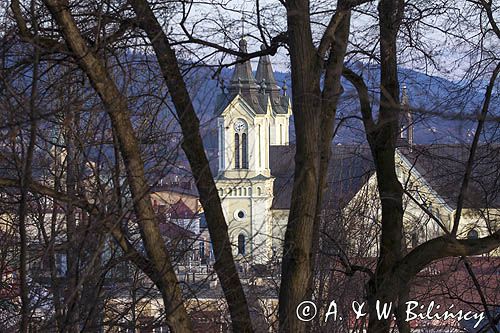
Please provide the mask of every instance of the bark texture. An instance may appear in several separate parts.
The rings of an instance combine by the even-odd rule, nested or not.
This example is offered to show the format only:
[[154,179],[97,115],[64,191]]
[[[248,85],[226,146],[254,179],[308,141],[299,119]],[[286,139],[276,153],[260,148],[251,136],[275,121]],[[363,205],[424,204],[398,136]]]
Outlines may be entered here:
[[171,46],[167,37],[147,1],[143,0],[129,0],[139,20],[141,28],[147,33],[158,60],[162,74],[169,90],[181,127],[183,135],[182,147],[188,159],[196,184],[205,214],[214,252],[215,260],[214,268],[220,281],[228,305],[232,323],[232,327],[235,332],[253,332],[247,301],[234,260],[226,222],[218,193],[204,148],[199,128],[199,120],[196,114],[190,97],[180,70],[175,53]]
[[368,286],[369,320],[369,332],[385,332],[389,330],[390,320],[376,318],[375,303],[378,299],[382,303],[394,302],[394,289],[399,290],[393,282],[394,277],[392,270],[401,259],[403,255],[404,244],[403,229],[403,189],[396,175],[395,160],[395,150],[396,140],[399,128],[399,114],[400,110],[399,95],[399,85],[397,71],[396,38],[403,15],[404,2],[400,0],[383,0],[378,4],[380,36],[381,77],[380,86],[380,107],[378,123],[375,129],[366,134],[375,164],[377,176],[378,188],[382,211],[382,222],[380,246],[380,252],[374,277],[370,281]]
[[[296,140],[295,171],[290,211],[283,248],[282,275],[279,297],[279,326],[281,332],[302,332],[306,330],[306,323],[298,319],[296,315],[297,306],[303,301],[312,297],[315,255],[315,246],[318,242],[318,233],[323,194],[325,188],[337,102],[342,89],[340,83],[349,32],[351,4],[346,1],[338,1],[336,12],[326,29],[318,47],[314,46],[311,33],[309,0],[291,0],[286,3],[288,23],[288,39],[292,69],[292,85]],[[320,83],[324,74],[323,89]]]
[[[380,104],[378,121],[374,120],[367,86],[361,77],[346,67],[343,74],[356,88],[360,102],[360,107],[366,134],[371,150],[377,173],[378,190],[382,208],[382,232],[380,240],[380,252],[374,276],[369,280],[367,287],[369,310],[369,318],[368,333],[390,333],[392,315],[387,319],[379,319],[376,314],[376,301],[393,304],[393,309],[400,332],[410,332],[407,323],[402,320],[398,305],[403,306],[408,297],[409,286],[413,277],[433,261],[448,257],[475,255],[489,252],[500,245],[500,229],[487,237],[475,240],[457,240],[455,234],[458,227],[459,216],[455,221],[452,232],[426,242],[406,254],[403,233],[403,189],[396,175],[395,152],[396,139],[399,129],[399,88],[398,84],[396,39],[403,15],[404,0],[381,0],[378,6],[379,16],[381,64]],[[494,84],[500,70],[500,65],[496,66],[485,93],[485,99],[477,128],[476,137],[480,135],[488,109]],[[472,163],[478,140],[474,140],[470,152],[468,165]],[[467,179],[468,175],[466,171],[460,194],[467,190]],[[459,195],[459,207],[463,196]]]
[[67,1],[61,0],[45,0],[44,2],[61,29],[65,42],[78,61],[79,65],[88,77],[92,85],[102,100],[111,119],[113,130],[118,140],[121,154],[123,158],[127,176],[134,204],[134,209],[146,251],[152,265],[153,275],[153,281],[161,292],[164,303],[168,325],[173,332],[191,332],[191,324],[184,306],[178,281],[159,229],[148,193],[149,188],[144,176],[144,165],[140,153],[138,141],[130,120],[126,97],[122,95],[104,67],[97,57],[87,46],[69,10]]

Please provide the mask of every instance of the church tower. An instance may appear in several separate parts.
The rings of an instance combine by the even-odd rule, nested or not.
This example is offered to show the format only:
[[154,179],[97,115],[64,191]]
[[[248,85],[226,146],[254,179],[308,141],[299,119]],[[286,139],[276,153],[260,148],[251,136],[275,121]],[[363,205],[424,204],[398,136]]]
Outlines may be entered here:
[[[228,87],[222,86],[222,93],[218,96],[215,110],[217,118],[218,146],[218,172],[216,182],[228,226],[234,253],[239,259],[254,263],[266,263],[272,255],[271,244],[271,207],[273,199],[273,187],[274,179],[271,175],[269,164],[269,145],[289,145],[289,121],[291,109],[288,97],[282,93],[276,82],[269,56],[260,57],[255,78],[249,61],[239,62],[235,65]],[[239,51],[247,54],[247,43],[243,38],[239,43]]]
[[411,150],[414,143],[414,129],[413,118],[411,113],[408,94],[406,85],[403,85],[402,89],[401,104],[400,130],[400,137]]

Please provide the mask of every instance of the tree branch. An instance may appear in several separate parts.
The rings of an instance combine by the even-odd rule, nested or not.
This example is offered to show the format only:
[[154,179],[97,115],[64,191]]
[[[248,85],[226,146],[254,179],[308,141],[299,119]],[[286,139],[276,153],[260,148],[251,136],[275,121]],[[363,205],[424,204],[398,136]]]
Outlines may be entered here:
[[[137,251],[131,243],[119,225],[120,217],[115,215],[110,215],[106,216],[99,210],[97,206],[93,204],[81,197],[71,196],[66,193],[58,191],[33,181],[28,184],[30,192],[49,197],[58,202],[70,203],[79,208],[85,211],[95,218],[101,221],[106,228],[117,242],[128,258],[140,269],[154,281],[158,281],[158,272],[155,270],[150,261]],[[0,178],[0,187],[19,188],[20,184],[18,179]]]
[[375,123],[373,118],[368,89],[362,77],[350,69],[344,66],[342,75],[355,87],[356,91],[357,90],[363,122],[368,134],[371,133],[375,128]]
[[476,239],[468,239],[458,240],[452,236],[445,235],[428,241],[420,245],[414,249],[403,258],[395,270],[395,276],[399,276],[402,281],[408,281],[433,261],[449,257],[468,256],[484,254],[493,250],[500,246],[500,230],[497,230],[496,232],[487,237]]
[[457,203],[451,235],[456,235],[458,231],[460,220],[465,198],[472,173],[476,151],[479,144],[479,141],[489,108],[491,100],[492,94],[496,79],[500,71],[500,61],[496,66],[489,81],[485,94],[485,99],[483,103],[481,113],[480,113],[476,130],[470,150],[469,157],[466,166],[466,168]]
[[53,39],[45,37],[39,36],[35,36],[29,29],[22,13],[21,7],[19,1],[20,0],[11,0],[11,4],[10,7],[13,14],[14,19],[18,28],[20,36],[26,41],[35,45],[36,46],[55,51],[64,53],[69,52],[65,45]]

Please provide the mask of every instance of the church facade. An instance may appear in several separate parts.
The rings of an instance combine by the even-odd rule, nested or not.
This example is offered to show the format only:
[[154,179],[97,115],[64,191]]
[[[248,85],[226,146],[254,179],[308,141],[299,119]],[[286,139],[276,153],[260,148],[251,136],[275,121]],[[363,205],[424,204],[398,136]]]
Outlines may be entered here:
[[[216,105],[218,144],[218,168],[216,182],[229,230],[229,235],[234,247],[234,254],[240,258],[248,258],[254,263],[267,263],[275,254],[280,245],[278,241],[273,241],[273,233],[282,234],[285,227],[286,218],[280,219],[273,218],[274,183],[275,177],[271,174],[270,159],[271,146],[289,146],[289,122],[291,114],[290,100],[286,94],[286,86],[281,89],[276,82],[269,56],[260,57],[255,78],[249,60],[236,64],[230,83],[218,97]],[[247,52],[246,40],[242,39],[239,46],[241,52]],[[280,234],[275,238],[280,240]]]
[[[269,56],[261,56],[254,76],[249,60],[237,63],[227,86],[221,85],[222,92],[217,98],[214,110],[217,130],[217,163],[212,168],[227,223],[234,256],[238,261],[253,264],[265,264],[280,258],[289,212],[293,186],[295,146],[290,137],[291,103],[285,83],[281,88],[277,84]],[[414,141],[414,123],[407,88],[403,86],[401,101],[401,127],[396,152],[396,172],[404,190],[404,228],[406,247],[409,250],[428,240],[442,235],[451,229],[457,208],[457,200],[469,153],[467,143],[418,145]],[[333,145],[322,212],[322,235],[343,246],[347,255],[355,257],[377,257],[379,245],[381,210],[377,187],[377,180],[370,150],[366,144]],[[500,224],[500,188],[496,185],[500,175],[500,146],[496,144],[481,144],[476,152],[477,162],[464,201],[458,238],[473,238],[489,236]],[[195,214],[202,214],[196,193],[171,195],[176,192],[169,184],[166,188],[172,200],[167,200],[160,190],[153,194],[153,200],[160,205],[170,205],[180,198],[196,200],[197,205],[189,205]],[[207,231],[200,240],[200,248],[207,246],[203,253],[211,254],[209,236]],[[240,52],[247,52],[247,42],[240,40]]]

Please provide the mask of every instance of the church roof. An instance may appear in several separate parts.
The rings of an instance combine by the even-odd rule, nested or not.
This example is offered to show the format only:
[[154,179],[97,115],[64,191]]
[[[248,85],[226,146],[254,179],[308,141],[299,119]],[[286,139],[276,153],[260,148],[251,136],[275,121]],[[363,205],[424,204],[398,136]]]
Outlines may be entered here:
[[[332,156],[329,168],[328,184],[324,204],[329,207],[341,207],[348,203],[374,172],[373,164],[371,160],[370,152],[367,146],[334,146],[332,150]],[[276,178],[274,184],[274,198],[272,206],[273,209],[289,209],[293,186],[293,181],[295,146],[270,146],[270,162],[271,174]]]
[[160,232],[163,237],[166,237],[172,240],[193,239],[196,238],[196,234],[191,231],[180,226],[174,223],[167,220],[163,220],[159,225]]
[[[459,145],[437,144],[433,145],[417,145],[410,151],[407,147],[400,150],[416,170],[451,208],[455,210],[470,151],[468,145],[463,144]],[[464,201],[464,208],[473,208],[500,207],[500,157],[500,144],[480,144],[476,152],[471,177]]]
[[272,110],[277,114],[286,114],[288,111],[288,107],[290,103],[289,97],[281,95],[275,93],[271,94],[258,91],[255,92],[250,90],[246,91],[243,90],[239,92],[232,91],[220,93],[216,98],[214,111],[216,116],[219,116],[235,98],[239,95],[252,110],[256,114],[266,114],[269,103],[271,103]]
[[[439,196],[450,208],[455,209],[468,157],[469,151],[467,145],[415,145],[411,150],[407,147],[403,147],[398,150],[409,162],[422,178]],[[331,161],[329,167],[328,181],[324,204],[325,208],[339,208],[347,204],[375,172],[370,151],[368,146],[350,145],[339,145],[333,147]],[[477,152],[469,188],[465,196],[464,208],[500,208],[500,171],[498,167],[500,163],[500,145],[479,145]],[[289,209],[293,185],[294,160],[295,146],[270,146],[270,160],[271,174],[275,177],[273,209]]]
[[[230,89],[236,90],[241,88],[242,90],[253,89],[258,90],[259,88],[255,79],[253,75],[251,65],[249,60],[241,62],[242,58],[238,56],[237,60],[230,83]],[[241,39],[239,43],[239,51],[244,53],[248,53],[247,47],[247,43],[245,39]]]
[[[256,73],[256,80],[259,84],[264,81],[266,86],[266,91],[278,91],[279,93],[280,88],[278,87],[274,76],[274,72],[272,66],[269,55],[265,55],[260,57]],[[263,45],[261,49],[265,48]]]
[[[236,97],[240,96],[251,109],[257,114],[266,114],[269,102],[275,114],[286,114],[288,111],[288,106],[290,102],[288,96],[280,95],[280,89],[277,85],[269,56],[265,55],[260,57],[256,75],[257,79],[253,75],[251,65],[249,60],[241,62],[241,57],[239,57],[233,71],[232,77],[226,91],[225,87],[222,87],[223,92],[217,96],[214,111],[218,117]],[[243,38],[239,44],[239,48],[240,52],[247,53],[247,43]]]
[[195,214],[182,200],[183,199],[179,199],[178,201],[171,206],[167,212],[167,215],[172,219],[182,219],[193,218]]
[[[447,144],[413,145],[411,151],[407,144],[398,148],[401,155],[410,163],[410,167],[428,184],[451,209],[455,208],[469,153],[469,147],[465,144]],[[332,147],[332,155],[329,170],[328,182],[325,197],[325,206],[329,208],[339,208],[345,206],[362,187],[375,172],[370,151],[368,145],[337,145]],[[500,144],[481,144],[477,151],[471,179],[465,198],[465,208],[482,208],[489,207],[500,208]],[[295,145],[288,146],[270,146],[269,154],[271,174],[275,179],[274,184],[272,209],[289,209],[293,186]],[[213,174],[217,176],[218,168],[218,160],[214,158],[209,162]],[[192,194],[197,195],[195,186]]]

